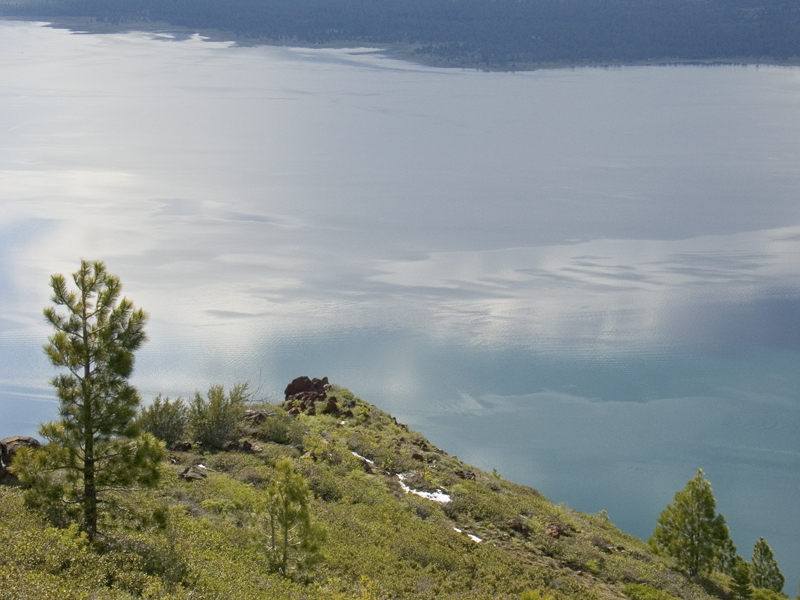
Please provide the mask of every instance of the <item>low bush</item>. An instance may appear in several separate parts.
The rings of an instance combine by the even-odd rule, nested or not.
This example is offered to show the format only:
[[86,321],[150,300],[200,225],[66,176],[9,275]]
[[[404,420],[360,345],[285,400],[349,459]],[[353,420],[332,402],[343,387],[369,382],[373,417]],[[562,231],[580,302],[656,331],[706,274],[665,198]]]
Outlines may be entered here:
[[632,583],[625,586],[624,593],[633,600],[676,600],[675,597],[668,593],[643,584]]
[[770,589],[757,588],[753,590],[752,600],[789,600],[789,597],[783,594]]
[[198,391],[189,407],[189,412],[188,424],[193,440],[200,443],[205,449],[216,450],[224,449],[226,445],[238,438],[239,426],[244,414],[245,404],[248,398],[247,389],[247,384],[236,384],[226,396],[223,386],[217,385],[211,386],[205,399]]
[[307,429],[301,420],[291,416],[279,406],[265,405],[256,408],[269,416],[259,423],[251,425],[247,433],[260,441],[286,445],[301,446]]
[[160,440],[164,441],[168,448],[185,437],[189,414],[187,406],[183,399],[179,397],[172,402],[169,397],[164,398],[159,394],[150,405],[142,409],[137,422],[140,428],[150,433]]

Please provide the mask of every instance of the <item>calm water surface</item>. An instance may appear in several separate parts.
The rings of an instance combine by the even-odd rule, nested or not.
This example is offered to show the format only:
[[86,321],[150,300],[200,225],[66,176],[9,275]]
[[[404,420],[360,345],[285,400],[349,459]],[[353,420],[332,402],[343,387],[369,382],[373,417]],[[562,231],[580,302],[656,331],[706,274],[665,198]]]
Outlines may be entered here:
[[35,433],[39,422],[56,417],[56,404],[47,383],[53,373],[40,350],[49,333],[42,320],[49,274],[74,272],[80,257],[105,260],[136,304],[150,310],[150,341],[139,354],[135,381],[147,400],[158,392],[188,395],[213,383],[249,380],[273,400],[296,375],[325,376],[388,410],[466,461],[539,489],[554,500],[591,513],[605,509],[621,528],[646,539],[660,511],[700,466],[705,470],[740,551],[748,558],[759,535],[769,540],[788,579],[786,590],[793,597],[800,574],[800,197],[800,69],[767,67],[577,69],[514,74],[432,69],[395,61],[375,51],[242,48],[195,38],[181,40],[138,34],[80,35],[27,23],[0,23],[0,436]]

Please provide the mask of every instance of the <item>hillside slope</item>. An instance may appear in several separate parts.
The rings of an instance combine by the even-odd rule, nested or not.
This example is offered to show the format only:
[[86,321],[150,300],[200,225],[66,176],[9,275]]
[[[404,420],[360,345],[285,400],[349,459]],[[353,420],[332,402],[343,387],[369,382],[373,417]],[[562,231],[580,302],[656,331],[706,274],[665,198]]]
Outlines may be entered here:
[[[253,405],[240,429],[241,439],[226,452],[169,451],[159,488],[121,494],[114,509],[106,512],[100,539],[91,545],[75,527],[57,528],[24,506],[21,489],[0,486],[0,600],[106,598],[224,599],[229,600],[295,598],[511,599],[533,589],[557,599],[668,599],[703,600],[724,596],[720,581],[700,584],[672,570],[669,561],[653,555],[643,542],[618,530],[604,515],[587,515],[553,503],[538,492],[462,463],[373,405],[364,402],[344,388],[330,387],[323,403],[295,401],[290,414],[279,405]],[[327,530],[323,561],[312,569],[287,578],[269,571],[264,553],[265,520],[259,510],[278,462],[287,457],[313,490],[312,517]],[[198,479],[182,479],[179,474],[198,464]]]

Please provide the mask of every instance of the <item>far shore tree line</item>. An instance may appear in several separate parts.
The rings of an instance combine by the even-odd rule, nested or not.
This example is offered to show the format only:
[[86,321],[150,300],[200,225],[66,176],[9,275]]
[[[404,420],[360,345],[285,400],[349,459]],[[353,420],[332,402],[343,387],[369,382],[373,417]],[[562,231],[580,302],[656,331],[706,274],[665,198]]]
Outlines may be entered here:
[[151,0],[119,0],[111,3],[97,0],[0,0],[0,15],[34,18],[78,18],[95,21],[96,28],[129,23],[142,26],[157,24],[231,32],[239,38],[293,44],[413,45],[417,57],[449,65],[514,69],[530,65],[553,64],[723,60],[786,61],[800,57],[800,5],[794,0],[532,0],[277,0],[173,0],[164,3]]
[[[246,383],[234,386],[227,394],[222,386],[212,386],[205,397],[198,393],[189,401],[158,397],[143,409],[138,391],[128,382],[134,367],[134,353],[146,339],[147,314],[121,295],[121,280],[107,272],[104,263],[83,261],[72,277],[76,290],[71,289],[63,275],[51,276],[52,304],[43,313],[55,331],[43,349],[53,365],[65,370],[51,381],[60,402],[60,420],[42,425],[39,432],[47,441],[40,449],[24,448],[17,452],[12,467],[24,487],[26,503],[62,525],[78,522],[91,541],[98,537],[98,511],[112,509],[124,489],[157,486],[165,448],[188,437],[208,450],[222,450],[233,440],[250,396]],[[782,592],[786,580],[767,541],[762,537],[756,542],[750,562],[742,557],[731,539],[724,516],[717,513],[713,490],[700,469],[661,514],[649,544],[658,553],[671,557],[677,569],[692,577],[707,578],[718,572],[730,577],[732,600],[777,600],[787,598]],[[309,510],[311,494],[306,481],[287,460],[277,465],[277,474],[256,517],[263,525],[263,551],[272,570],[290,577],[295,568],[309,567],[321,559],[320,548],[326,537],[323,528],[312,521]]]

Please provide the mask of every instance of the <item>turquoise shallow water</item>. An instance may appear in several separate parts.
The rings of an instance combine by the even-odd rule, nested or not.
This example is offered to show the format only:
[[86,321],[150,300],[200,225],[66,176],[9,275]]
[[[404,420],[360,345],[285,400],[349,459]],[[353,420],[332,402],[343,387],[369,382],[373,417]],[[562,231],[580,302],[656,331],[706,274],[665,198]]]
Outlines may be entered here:
[[649,536],[659,512],[700,466],[705,470],[743,555],[763,535],[775,549],[792,596],[800,574],[798,396],[800,385],[800,69],[765,67],[579,69],[515,74],[432,69],[391,60],[372,50],[240,48],[195,37],[182,42],[140,34],[77,35],[28,23],[0,22],[0,397],[0,436],[32,432],[58,410],[47,382],[53,374],[40,351],[48,333],[41,317],[50,273],[74,271],[80,257],[104,259],[136,303],[150,311],[150,341],[139,354],[135,381],[147,401],[158,392],[188,395],[215,382],[250,381],[273,400],[296,375],[326,376],[398,416],[465,461],[535,487],[556,501],[587,511],[607,510],[614,522],[639,537]]

